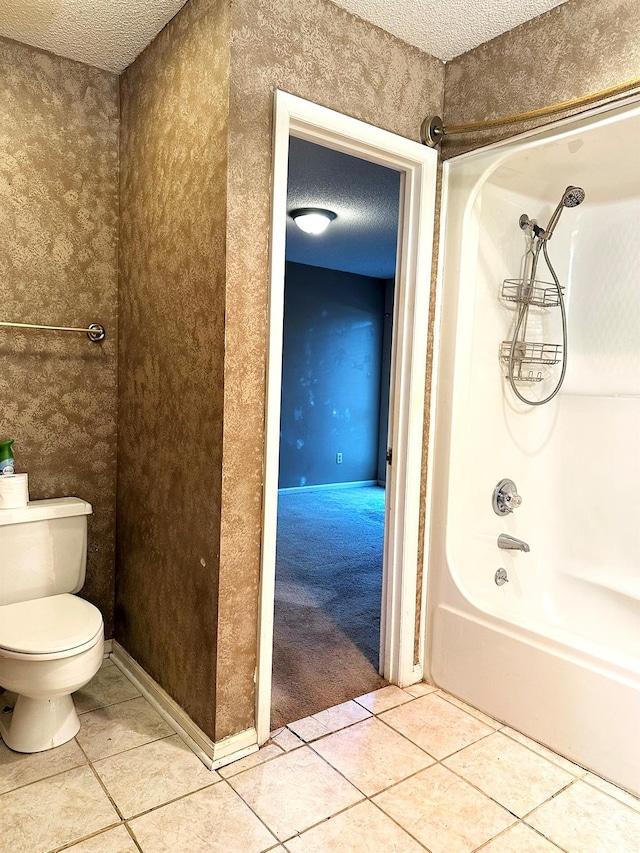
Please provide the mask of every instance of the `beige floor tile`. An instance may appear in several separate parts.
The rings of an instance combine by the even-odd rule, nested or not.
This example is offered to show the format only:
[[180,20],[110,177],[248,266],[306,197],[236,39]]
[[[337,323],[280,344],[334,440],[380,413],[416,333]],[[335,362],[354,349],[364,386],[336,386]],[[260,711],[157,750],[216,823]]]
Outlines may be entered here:
[[384,713],[379,717],[437,759],[441,759],[493,732],[494,730],[435,694],[429,694]]
[[83,714],[80,718],[81,726],[77,739],[91,761],[110,756],[161,738],[173,735],[173,731],[143,697],[139,697]]
[[178,736],[173,735],[95,762],[94,766],[112,798],[125,819],[214,783],[220,778],[217,773],[206,769],[204,765]]
[[119,818],[99,783],[89,767],[79,767],[4,794],[0,798],[0,849],[9,853],[43,853],[74,841],[118,822]]
[[0,794],[65,771],[81,765],[86,764],[86,758],[74,739],[59,747],[38,753],[28,754],[16,753],[9,749],[0,740]]
[[411,742],[375,718],[371,718],[313,743],[313,749],[366,795],[370,796],[433,764],[433,759]]
[[624,803],[636,810],[640,812],[640,799],[628,792],[592,773],[587,773],[582,780]]
[[132,839],[125,827],[121,825],[84,841],[67,849],[71,853],[138,853],[138,849]]
[[362,794],[308,747],[303,747],[233,777],[228,781],[278,838],[283,841],[362,799]]
[[469,746],[446,759],[443,763],[492,798],[518,816],[522,817],[573,781],[575,777],[518,743],[498,732]]
[[550,840],[571,853],[637,853],[640,848],[640,814],[580,780],[568,789],[540,807],[527,818],[526,822],[542,833]]
[[436,691],[439,688],[427,682],[419,682],[403,689],[408,693],[415,698],[423,696]]
[[116,666],[112,666],[102,667],[94,677],[85,687],[73,694],[74,704],[79,715],[93,710],[137,697],[141,694]]
[[169,804],[131,821],[130,826],[144,853],[227,853],[259,853],[276,845],[277,841],[245,804],[231,789],[227,782],[221,781],[209,787]]
[[272,743],[266,745],[257,751],[241,759],[223,767],[218,770],[219,774],[224,778],[228,778],[278,756],[283,755],[283,750],[277,745]]
[[516,820],[511,814],[440,764],[423,771],[375,797],[373,801],[433,853],[468,853],[495,836]]
[[329,732],[324,725],[318,721],[312,716],[287,724],[290,730],[306,743],[325,735]]
[[519,823],[480,849],[477,853],[559,853],[559,848],[526,825]]
[[300,747],[304,745],[304,741],[288,729],[284,728],[271,739],[286,752]]
[[372,716],[365,708],[353,701],[349,701],[295,722],[289,723],[287,727],[303,740],[308,742]]
[[325,853],[330,850],[334,853],[370,853],[375,850],[381,853],[424,853],[424,848],[370,802],[363,802],[333,818],[320,824],[285,844],[289,853]]
[[412,700],[412,697],[403,690],[394,685],[390,685],[356,698],[355,701],[374,714],[378,714],[397,706]]
[[502,727],[501,732],[532,750],[576,777],[584,776],[586,770],[562,756],[532,739],[509,727]]
[[468,713],[495,730],[502,728],[503,724],[495,720],[482,712],[442,690],[438,690],[436,694],[440,696],[452,704]]

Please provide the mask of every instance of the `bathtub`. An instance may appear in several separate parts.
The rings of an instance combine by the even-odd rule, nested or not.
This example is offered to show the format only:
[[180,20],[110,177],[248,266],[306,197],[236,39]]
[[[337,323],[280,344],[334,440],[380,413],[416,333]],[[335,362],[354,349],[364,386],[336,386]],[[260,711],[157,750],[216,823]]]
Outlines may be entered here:
[[[622,104],[590,113],[454,159],[444,164],[442,252],[435,384],[435,437],[432,451],[426,646],[427,674],[438,686],[631,792],[640,794],[640,336],[640,103],[630,98]],[[581,206],[564,210],[547,249],[566,292],[569,343],[566,381],[555,399],[538,408],[517,401],[506,381],[498,347],[512,334],[516,308],[501,296],[502,281],[521,276],[526,245],[518,219],[523,212],[545,226],[568,184],[583,187],[587,195]],[[561,343],[558,307],[530,311],[530,338]],[[491,505],[494,488],[504,477],[514,480],[523,504],[507,516],[498,516]],[[552,390],[560,365],[540,367],[544,381],[518,384],[521,392],[534,398]],[[502,532],[529,543],[530,552],[499,550],[497,538]],[[506,569],[509,582],[499,586],[494,580],[497,569]],[[553,282],[541,260],[538,277]]]

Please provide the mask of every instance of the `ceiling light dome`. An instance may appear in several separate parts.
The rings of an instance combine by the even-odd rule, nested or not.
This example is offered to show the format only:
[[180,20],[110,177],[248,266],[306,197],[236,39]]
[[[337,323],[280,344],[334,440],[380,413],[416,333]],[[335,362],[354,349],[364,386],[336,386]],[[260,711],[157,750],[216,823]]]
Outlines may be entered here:
[[291,216],[298,227],[303,231],[310,234],[317,235],[323,233],[331,221],[336,220],[336,213],[326,209],[306,207],[291,211]]

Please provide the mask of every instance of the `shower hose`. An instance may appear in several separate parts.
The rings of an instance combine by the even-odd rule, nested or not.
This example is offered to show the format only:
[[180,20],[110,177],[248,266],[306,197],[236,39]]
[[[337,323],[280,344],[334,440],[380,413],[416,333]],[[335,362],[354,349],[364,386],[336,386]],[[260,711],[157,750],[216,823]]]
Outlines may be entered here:
[[534,401],[528,399],[520,393],[515,384],[514,371],[514,357],[519,334],[524,320],[528,313],[528,303],[522,304],[511,343],[508,366],[508,378],[512,389],[517,398],[529,406],[540,406],[546,404],[556,396],[563,384],[567,366],[567,322],[565,306],[562,290],[558,278],[549,258],[547,248],[547,241],[544,237],[539,239],[535,254],[530,277],[530,287],[533,289],[538,259],[541,247],[548,267],[557,290],[562,320],[562,366],[559,379],[553,391],[542,400]]

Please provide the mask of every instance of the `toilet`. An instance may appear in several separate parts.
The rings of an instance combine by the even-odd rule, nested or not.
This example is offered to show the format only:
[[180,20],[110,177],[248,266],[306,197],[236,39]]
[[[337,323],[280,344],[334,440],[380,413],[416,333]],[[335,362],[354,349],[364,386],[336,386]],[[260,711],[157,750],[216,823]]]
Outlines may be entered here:
[[104,652],[104,627],[100,610],[75,595],[84,585],[87,553],[87,516],[92,513],[91,505],[77,497],[31,501],[25,508],[0,510],[0,688],[17,695],[13,710],[1,708],[8,703],[0,696],[0,735],[6,746],[17,752],[32,753],[47,750],[65,743],[77,734],[80,725],[71,694],[89,682],[101,666]]

